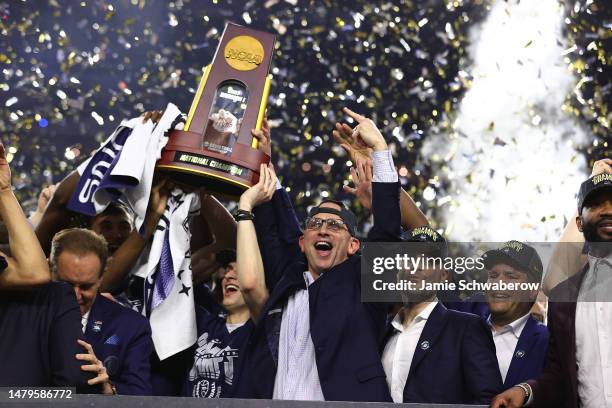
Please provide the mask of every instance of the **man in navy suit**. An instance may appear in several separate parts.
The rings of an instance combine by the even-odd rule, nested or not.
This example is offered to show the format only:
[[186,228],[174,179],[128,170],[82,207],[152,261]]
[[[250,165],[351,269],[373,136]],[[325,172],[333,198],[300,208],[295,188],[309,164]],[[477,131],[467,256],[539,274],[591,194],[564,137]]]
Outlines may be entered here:
[[[238,277],[241,290],[257,322],[247,353],[236,396],[251,398],[353,401],[391,401],[378,349],[384,332],[387,308],[384,304],[361,303],[359,241],[355,236],[356,218],[342,203],[328,200],[310,210],[303,234],[284,189],[278,187],[271,200],[254,209],[241,200],[236,218],[244,224],[254,222],[266,276],[253,276],[253,269],[238,267]],[[373,149],[373,207],[374,225],[369,235],[370,239],[382,241],[398,241],[400,234],[399,186],[397,174],[386,142],[372,121],[345,109],[358,125],[354,131],[363,147]],[[270,292],[269,297],[266,292],[254,287],[265,279]]]
[[79,350],[77,339],[81,333],[78,329],[78,307],[70,286],[60,283],[50,282],[51,276],[45,256],[13,192],[9,164],[6,158],[4,146],[0,142],[0,219],[8,234],[10,256],[0,253],[0,386],[23,387],[82,386],[90,377],[81,371],[74,356]]
[[98,376],[88,383],[94,385],[99,384],[104,394],[150,395],[152,392],[150,378],[150,359],[153,347],[150,327],[147,319],[137,313],[98,293],[98,291],[108,254],[107,244],[103,237],[90,230],[76,228],[61,231],[53,238],[50,258],[51,268],[56,278],[72,285],[79,305],[82,317],[81,323],[86,342],[78,341],[87,350],[86,354],[78,354],[77,358],[90,364],[82,365],[83,371],[90,371]]
[[[490,332],[484,320],[475,315],[447,309],[438,299],[435,287],[421,288],[425,284],[434,284],[446,281],[448,272],[431,262],[416,269],[402,271],[400,278],[413,283],[414,289],[403,292],[403,306],[391,322],[382,355],[382,361],[394,403],[487,404],[502,388],[502,383],[495,355],[495,348]],[[408,232],[408,253],[415,257],[446,258],[446,241],[430,227],[420,227]]]
[[[531,378],[535,378],[539,376],[543,368],[548,345],[548,339],[549,335],[547,327],[533,317],[530,311],[537,297],[538,290],[517,292],[501,291],[490,291],[486,293],[486,301],[490,314],[487,320],[491,328],[496,348],[497,358],[505,389],[509,388]],[[524,243],[516,241],[509,241],[500,248],[486,252],[483,257],[485,267],[488,271],[489,281],[515,283],[541,282],[543,270],[542,262],[536,250],[532,247]]]

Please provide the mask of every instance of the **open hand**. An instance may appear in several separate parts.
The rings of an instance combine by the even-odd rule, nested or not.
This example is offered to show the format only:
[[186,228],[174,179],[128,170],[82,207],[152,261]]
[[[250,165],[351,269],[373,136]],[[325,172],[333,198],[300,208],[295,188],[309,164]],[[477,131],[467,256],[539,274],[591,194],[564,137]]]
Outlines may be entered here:
[[351,167],[351,176],[354,187],[350,187],[346,185],[343,187],[344,191],[353,195],[357,198],[364,208],[371,210],[372,200],[372,164],[369,159],[365,162],[358,159],[355,167]]
[[387,146],[386,142],[380,131],[376,126],[373,121],[345,107],[343,111],[357,122],[357,126],[353,129],[353,136],[356,140],[357,145],[361,147],[367,147],[371,148],[375,151],[386,150]]
[[372,149],[366,145],[363,141],[354,134],[353,129],[347,123],[336,123],[335,129],[332,133],[335,140],[345,151],[349,156],[353,163],[360,161],[364,162],[371,158]]
[[243,210],[250,211],[257,206],[268,201],[270,201],[276,189],[276,182],[277,178],[272,165],[260,164],[260,177],[258,183],[254,185],[244,192],[240,198],[239,203],[239,208]]
[[81,370],[96,374],[95,378],[88,380],[89,385],[101,384],[103,394],[110,395],[115,394],[106,369],[102,362],[97,358],[90,344],[79,339],[76,341],[88,352],[83,354],[77,354],[75,358],[90,364],[81,365]]

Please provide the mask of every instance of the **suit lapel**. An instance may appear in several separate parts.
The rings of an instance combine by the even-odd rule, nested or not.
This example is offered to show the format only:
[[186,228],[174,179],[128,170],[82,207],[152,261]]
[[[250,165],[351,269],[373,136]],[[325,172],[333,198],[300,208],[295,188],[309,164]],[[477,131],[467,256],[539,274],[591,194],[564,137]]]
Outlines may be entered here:
[[102,334],[104,331],[104,325],[106,318],[106,313],[104,309],[104,300],[101,294],[98,293],[91,307],[85,331],[85,337],[88,343],[92,345],[102,341]]
[[576,327],[575,325],[577,300],[581,284],[589,268],[588,262],[581,271],[568,280],[568,293],[573,302],[566,302],[562,304],[563,309],[563,313],[561,317],[566,317],[566,322],[565,327],[567,336],[564,339],[569,342],[568,346],[564,349],[569,351],[566,356],[567,368],[569,371],[569,377],[573,390],[574,395],[577,395],[577,380],[576,347]]
[[282,276],[274,288],[262,314],[262,324],[268,347],[275,364],[278,364],[279,344],[281,327],[283,310],[286,305],[288,298],[298,290],[302,288],[306,288],[303,273],[306,267],[301,263],[297,263],[292,266],[292,270]]
[[521,370],[524,366],[529,364],[531,350],[541,334],[536,329],[538,323],[530,314],[520,336],[514,351],[510,366],[503,385],[506,387],[512,386],[518,383],[517,378],[520,374]]
[[446,323],[447,315],[447,309],[439,302],[432,311],[427,320],[415,349],[414,355],[412,360],[408,378],[409,379],[423,359],[435,344]]

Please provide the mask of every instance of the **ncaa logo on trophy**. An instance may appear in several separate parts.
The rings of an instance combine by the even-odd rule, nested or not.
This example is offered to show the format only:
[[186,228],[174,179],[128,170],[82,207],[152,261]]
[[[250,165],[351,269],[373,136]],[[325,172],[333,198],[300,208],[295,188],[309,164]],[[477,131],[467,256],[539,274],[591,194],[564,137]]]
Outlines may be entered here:
[[225,27],[212,63],[205,68],[183,130],[170,130],[168,141],[157,164],[157,168],[179,182],[199,187],[204,186],[211,192],[235,198],[258,181],[260,164],[270,162],[270,156],[257,149],[257,140],[252,137],[250,130],[261,128],[268,98],[271,78],[269,72],[275,40],[272,34],[229,23]]

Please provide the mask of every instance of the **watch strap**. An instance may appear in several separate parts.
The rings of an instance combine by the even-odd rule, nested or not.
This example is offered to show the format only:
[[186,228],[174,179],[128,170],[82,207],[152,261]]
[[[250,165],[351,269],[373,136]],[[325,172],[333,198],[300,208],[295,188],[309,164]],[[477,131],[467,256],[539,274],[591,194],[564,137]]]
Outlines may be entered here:
[[531,395],[531,387],[526,383],[519,383],[514,386],[522,389],[524,393],[523,407],[529,400]]
[[236,221],[242,221],[249,220],[251,221],[255,219],[255,215],[250,211],[240,209],[236,209],[238,210],[235,210],[233,216]]

